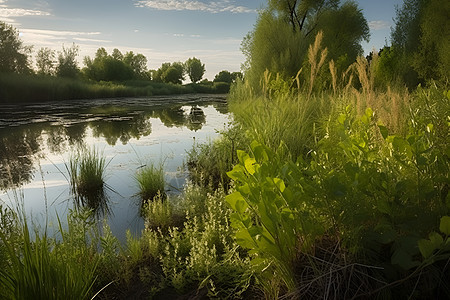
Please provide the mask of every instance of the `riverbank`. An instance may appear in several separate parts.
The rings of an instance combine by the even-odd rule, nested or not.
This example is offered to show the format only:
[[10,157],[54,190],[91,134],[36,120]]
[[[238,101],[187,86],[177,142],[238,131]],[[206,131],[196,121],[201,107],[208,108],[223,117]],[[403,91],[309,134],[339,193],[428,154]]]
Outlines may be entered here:
[[143,97],[163,95],[190,94],[198,93],[207,94],[223,94],[229,92],[229,84],[220,82],[216,83],[210,82],[194,84],[192,83],[183,85],[168,83],[161,83],[143,80],[137,81],[128,81],[119,83],[107,82],[91,82],[78,79],[71,79],[46,76],[10,74],[0,74],[0,103],[16,103],[86,99],[110,98],[123,97]]

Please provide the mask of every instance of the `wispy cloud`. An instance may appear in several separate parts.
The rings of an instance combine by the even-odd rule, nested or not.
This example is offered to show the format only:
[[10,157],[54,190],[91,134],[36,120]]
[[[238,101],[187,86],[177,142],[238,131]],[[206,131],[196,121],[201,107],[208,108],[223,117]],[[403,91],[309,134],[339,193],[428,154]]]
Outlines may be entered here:
[[4,19],[8,19],[10,20],[16,17],[33,16],[47,16],[51,15],[50,13],[45,11],[39,10],[28,9],[18,8],[12,8],[6,5],[5,6],[6,1],[0,0],[0,18]]
[[181,11],[185,10],[192,11],[201,11],[213,13],[229,12],[234,13],[253,13],[257,11],[255,10],[244,6],[236,5],[235,2],[237,1],[227,0],[211,1],[183,0],[144,0],[140,1],[137,1],[135,5],[138,7],[143,7],[158,10],[162,10]]
[[369,21],[368,23],[370,30],[376,31],[377,30],[382,30],[389,29],[391,25],[391,23],[387,21],[383,20],[376,20],[372,21]]

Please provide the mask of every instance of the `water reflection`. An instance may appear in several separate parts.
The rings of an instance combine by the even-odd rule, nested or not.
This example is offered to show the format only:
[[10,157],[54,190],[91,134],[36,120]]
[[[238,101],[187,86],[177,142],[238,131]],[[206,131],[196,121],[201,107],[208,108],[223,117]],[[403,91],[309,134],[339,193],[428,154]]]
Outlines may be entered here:
[[[18,106],[0,106],[0,190],[6,190],[16,188],[33,180],[33,175],[35,171],[34,162],[38,155],[67,153],[70,149],[86,146],[87,131],[92,129],[92,136],[104,139],[108,144],[113,146],[119,143],[125,145],[133,138],[138,139],[152,134],[152,126],[151,119],[158,119],[167,127],[185,127],[192,131],[200,130],[207,120],[200,106],[208,104],[204,99],[188,99],[187,103],[170,104],[169,98],[157,98],[150,101],[146,99],[106,100],[67,102],[54,104],[48,103],[40,105]],[[219,112],[226,112],[226,105],[217,102],[217,96],[212,103]],[[80,201],[82,205],[91,203],[89,199]]]

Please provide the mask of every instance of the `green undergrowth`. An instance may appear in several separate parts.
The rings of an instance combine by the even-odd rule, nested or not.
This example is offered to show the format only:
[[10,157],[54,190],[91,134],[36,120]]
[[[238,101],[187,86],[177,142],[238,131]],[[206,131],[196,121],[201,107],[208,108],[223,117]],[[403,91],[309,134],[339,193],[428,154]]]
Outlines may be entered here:
[[6,103],[54,101],[80,99],[114,98],[121,97],[144,97],[162,95],[203,93],[214,94],[223,94],[229,92],[229,85],[223,86],[222,83],[202,84],[190,84],[184,85],[146,81],[106,82],[93,82],[85,80],[32,75],[4,74],[0,74],[0,103]]

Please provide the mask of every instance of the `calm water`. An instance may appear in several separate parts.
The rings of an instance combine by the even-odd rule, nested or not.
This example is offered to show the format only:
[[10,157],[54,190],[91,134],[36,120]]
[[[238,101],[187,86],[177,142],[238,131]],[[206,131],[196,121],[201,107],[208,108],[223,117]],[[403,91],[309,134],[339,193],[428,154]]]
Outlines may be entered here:
[[[222,130],[229,121],[225,96],[207,95],[183,95],[134,99],[89,100],[54,103],[33,104],[24,106],[6,105],[0,106],[0,201],[14,207],[18,201],[23,203],[27,215],[35,222],[42,225],[48,216],[50,225],[56,223],[56,213],[63,220],[74,203],[70,191],[65,164],[69,161],[69,157],[81,147],[95,147],[100,150],[109,162],[106,182],[115,192],[107,191],[109,212],[106,216],[114,234],[123,240],[127,228],[138,234],[143,227],[143,221],[139,215],[140,200],[137,195],[138,189],[133,177],[137,169],[151,162],[158,163],[164,161],[167,193],[175,193],[184,186],[187,174],[181,167],[187,156],[186,151],[192,148],[193,143],[202,143],[217,136],[217,130]],[[190,114],[193,108],[198,112],[194,115]]]

